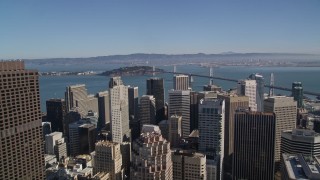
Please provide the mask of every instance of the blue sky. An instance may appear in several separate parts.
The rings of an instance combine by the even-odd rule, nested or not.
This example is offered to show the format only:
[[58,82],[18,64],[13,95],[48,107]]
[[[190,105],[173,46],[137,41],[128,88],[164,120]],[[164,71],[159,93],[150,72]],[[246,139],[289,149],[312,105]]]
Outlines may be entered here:
[[75,0],[30,0],[26,1],[2,0],[0,4],[0,59],[17,58],[83,57],[138,53],[165,53],[169,54],[192,53],[218,53],[230,51],[239,52],[273,52],[306,53],[320,54],[320,0],[268,0],[264,1],[248,0],[221,1],[171,0],[97,0],[93,1]]

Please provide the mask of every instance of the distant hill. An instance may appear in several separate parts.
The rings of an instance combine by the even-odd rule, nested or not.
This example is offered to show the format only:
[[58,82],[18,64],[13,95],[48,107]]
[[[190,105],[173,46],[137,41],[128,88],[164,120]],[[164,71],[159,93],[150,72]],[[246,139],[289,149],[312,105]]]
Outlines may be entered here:
[[237,62],[254,60],[265,61],[303,62],[307,62],[320,61],[320,55],[306,54],[275,53],[243,53],[225,52],[227,53],[215,54],[206,54],[202,53],[194,54],[177,54],[173,55],[167,54],[148,54],[140,53],[125,55],[118,55],[102,56],[82,58],[60,58],[38,59],[25,59],[26,63],[49,64],[62,64],[66,63],[71,64],[75,63],[77,64],[82,63],[84,64],[89,63],[93,63],[97,64],[101,63],[116,64],[138,65],[147,64],[155,64],[155,65],[187,63],[199,63],[222,62],[226,63],[231,62]]
[[[111,71],[106,71],[98,75],[107,76],[128,76],[145,75],[151,75],[152,73],[153,67],[147,66],[134,66],[132,67],[122,67],[117,69],[109,70]],[[154,70],[159,71],[156,73],[160,73],[165,71],[162,69],[157,68]]]

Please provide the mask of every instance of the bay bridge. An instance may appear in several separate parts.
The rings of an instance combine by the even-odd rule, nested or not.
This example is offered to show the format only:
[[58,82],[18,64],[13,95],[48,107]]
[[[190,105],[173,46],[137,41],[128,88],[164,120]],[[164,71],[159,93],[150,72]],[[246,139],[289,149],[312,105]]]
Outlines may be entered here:
[[[210,76],[206,75],[202,75],[190,73],[176,72],[176,68],[174,66],[174,71],[156,71],[155,67],[153,67],[153,73],[160,72],[158,73],[163,73],[178,74],[187,75],[191,78],[190,79],[193,77],[199,77],[213,79],[221,80],[226,81],[234,82],[238,82],[238,80],[236,79],[227,78],[223,77],[215,76],[210,73]],[[279,86],[269,85],[265,84],[264,86],[268,88],[271,88],[280,90],[287,91],[291,92],[293,90],[290,88]],[[303,94],[314,96],[319,96],[320,98],[320,94],[319,92],[315,92],[303,90]],[[211,70],[210,71],[211,73]]]

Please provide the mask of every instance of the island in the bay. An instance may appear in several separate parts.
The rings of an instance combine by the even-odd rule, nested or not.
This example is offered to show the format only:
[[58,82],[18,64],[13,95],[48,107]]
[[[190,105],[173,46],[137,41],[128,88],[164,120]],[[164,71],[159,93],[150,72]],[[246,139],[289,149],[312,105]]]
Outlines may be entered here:
[[[100,75],[107,76],[128,76],[145,75],[151,75],[153,74],[153,67],[149,66],[133,66],[131,67],[122,67],[117,69],[109,70],[111,71],[106,71],[100,74]],[[159,68],[155,68],[155,72],[154,73],[157,74],[165,72],[164,70]]]

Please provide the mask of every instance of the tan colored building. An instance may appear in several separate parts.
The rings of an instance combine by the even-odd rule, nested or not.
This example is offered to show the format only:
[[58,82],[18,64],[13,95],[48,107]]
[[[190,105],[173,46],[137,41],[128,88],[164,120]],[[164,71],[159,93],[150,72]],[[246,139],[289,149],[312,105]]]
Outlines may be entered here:
[[0,61],[0,137],[1,141],[0,150],[0,157],[1,161],[0,166],[0,179],[44,179],[45,164],[44,155],[44,147],[42,141],[42,127],[40,107],[39,80],[37,71],[25,69],[24,62],[20,61]]
[[172,173],[172,162],[171,155],[170,144],[167,140],[163,138],[159,127],[154,125],[143,125],[142,132],[139,138],[133,143],[132,154],[131,170],[130,177],[133,180],[173,180]]
[[187,75],[175,75],[173,78],[173,86],[174,90],[189,90],[189,76]]
[[275,159],[276,167],[275,165],[276,170],[279,170],[280,160],[281,135],[281,132],[285,130],[291,130],[295,128],[296,127],[297,111],[297,103],[298,102],[294,101],[293,97],[279,96],[273,96],[275,97],[270,97],[264,101],[264,111],[267,112],[274,112],[276,116],[276,125],[275,146]]
[[65,97],[67,109],[67,112],[69,112],[74,109],[76,109],[78,110],[80,114],[85,115],[83,116],[87,115],[88,111],[92,111],[98,113],[99,113],[98,106],[98,99],[93,95],[88,95],[87,89],[86,88],[84,84],[76,84],[78,85],[73,85],[69,86],[66,88]]
[[195,153],[181,150],[177,150],[173,152],[172,151],[173,172],[173,179],[176,180],[207,180],[206,175],[207,177],[206,170],[206,157],[204,154],[200,153]]
[[121,153],[120,144],[118,143],[107,141],[100,141],[96,143],[95,147],[95,151],[93,159],[93,171],[94,175],[100,172],[102,172],[109,173],[110,177],[111,180],[119,180],[123,178],[122,162],[122,158]]

